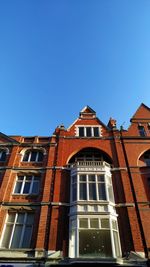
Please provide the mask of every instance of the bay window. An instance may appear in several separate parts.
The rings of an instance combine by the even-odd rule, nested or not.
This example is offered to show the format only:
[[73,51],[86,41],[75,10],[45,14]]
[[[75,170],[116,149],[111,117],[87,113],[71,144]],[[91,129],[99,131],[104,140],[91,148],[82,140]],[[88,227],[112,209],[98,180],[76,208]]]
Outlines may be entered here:
[[[115,257],[119,257],[120,255],[120,247],[118,230],[117,223],[116,219],[110,216],[106,216],[102,215],[96,217],[96,215],[89,215],[82,217],[81,215],[76,219],[75,219],[71,222],[72,226],[71,231],[71,235],[74,246],[70,247],[70,252],[71,252],[70,256],[85,258],[90,257],[108,258]],[[75,241],[75,237],[76,237],[78,241],[76,243]]]
[[91,174],[86,173],[82,174],[75,175],[72,177],[72,181],[71,183],[72,185],[71,190],[72,202],[77,200],[94,201],[109,201],[114,202],[113,190],[112,185],[111,179],[108,175],[100,174]]

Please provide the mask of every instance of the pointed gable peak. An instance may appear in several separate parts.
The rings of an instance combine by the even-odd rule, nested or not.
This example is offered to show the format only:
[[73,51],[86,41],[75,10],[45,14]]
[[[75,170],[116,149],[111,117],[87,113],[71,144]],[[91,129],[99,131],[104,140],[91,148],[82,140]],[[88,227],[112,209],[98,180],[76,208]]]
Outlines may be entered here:
[[139,120],[141,119],[150,120],[150,108],[143,103],[141,103],[141,104],[133,116],[130,121],[131,121],[131,122],[135,120]]
[[88,106],[86,106],[80,111],[79,116],[81,118],[95,118],[96,117],[96,113],[92,108],[87,105]]

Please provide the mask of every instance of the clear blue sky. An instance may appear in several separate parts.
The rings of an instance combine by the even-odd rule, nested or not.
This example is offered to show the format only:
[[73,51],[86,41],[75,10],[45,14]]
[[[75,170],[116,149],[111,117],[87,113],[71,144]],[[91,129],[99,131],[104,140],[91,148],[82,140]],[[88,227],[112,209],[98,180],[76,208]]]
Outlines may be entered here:
[[1,108],[0,131],[9,135],[24,135],[28,136],[37,135],[46,136],[52,134],[57,125],[63,123],[67,128],[76,119],[80,111],[84,106],[89,105],[97,112],[97,115],[106,125],[110,117],[116,118],[118,127],[125,121],[125,128],[129,126],[129,121],[142,101],[150,107],[150,0],[144,0],[0,0],[0,98]]

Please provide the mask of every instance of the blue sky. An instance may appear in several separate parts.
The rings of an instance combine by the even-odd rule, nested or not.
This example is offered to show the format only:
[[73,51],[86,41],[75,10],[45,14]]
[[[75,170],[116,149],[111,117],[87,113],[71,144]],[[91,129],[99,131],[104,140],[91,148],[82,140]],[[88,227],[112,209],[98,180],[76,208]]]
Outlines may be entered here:
[[0,131],[9,135],[24,135],[29,136],[36,135],[47,136],[52,134],[57,125],[63,123],[67,128],[76,119],[80,111],[84,106],[88,105],[96,111],[99,118],[106,124],[111,116],[116,119],[118,127],[122,124],[127,128],[131,117],[142,102],[150,107],[150,0],[144,0],[0,0],[0,88],[1,110]]

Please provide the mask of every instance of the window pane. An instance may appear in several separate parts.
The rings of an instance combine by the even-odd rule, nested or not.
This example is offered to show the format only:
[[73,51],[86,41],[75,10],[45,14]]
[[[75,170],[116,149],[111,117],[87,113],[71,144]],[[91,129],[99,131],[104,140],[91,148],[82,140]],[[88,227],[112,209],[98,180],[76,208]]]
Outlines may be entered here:
[[25,182],[24,189],[23,190],[23,194],[28,194],[30,190],[30,187],[31,183],[29,182]]
[[9,213],[8,218],[8,222],[12,222],[13,223],[15,219],[15,213]]
[[25,179],[27,181],[31,181],[32,180],[32,176],[26,176]]
[[89,181],[91,181],[95,182],[95,175],[89,175],[88,178]]
[[80,193],[79,191],[80,196],[80,200],[87,200],[87,196],[86,183],[80,183],[80,191],[79,189]]
[[23,181],[24,177],[25,176],[18,176],[18,181]]
[[9,244],[11,236],[13,225],[7,225],[5,230],[2,242],[2,247],[9,248]]
[[146,136],[146,134],[144,126],[139,126],[138,129],[139,127],[139,132],[140,136]]
[[111,240],[110,236],[110,232],[106,230],[102,231],[103,230],[80,230],[79,233],[79,256],[84,257],[92,256],[97,257],[112,257]]
[[14,193],[20,193],[21,192],[22,182],[17,182],[16,184]]
[[89,200],[96,200],[96,184],[94,183],[89,183]]
[[38,194],[39,192],[39,181],[35,181],[33,182],[32,193],[34,194]]
[[120,252],[119,243],[118,232],[113,231],[113,233],[115,248],[116,256],[119,257],[120,256]]
[[104,175],[99,175],[97,176],[98,182],[104,182]]
[[32,231],[32,227],[30,226],[26,226],[24,234],[23,241],[21,247],[24,248],[29,248],[30,246],[31,237]]
[[105,184],[103,183],[99,183],[98,185],[99,199],[102,200],[106,200],[106,195]]
[[79,136],[84,137],[84,127],[79,127]]
[[6,160],[6,152],[5,151],[1,151],[0,154],[0,161],[2,161],[2,162]]
[[24,223],[24,218],[25,214],[23,213],[18,213],[17,219],[17,223],[22,224]]
[[92,218],[94,219],[90,219],[90,228],[99,228],[99,220],[96,218]]
[[88,219],[87,218],[83,218],[79,220],[79,228],[88,228]]
[[87,137],[91,137],[92,135],[91,131],[91,127],[86,127],[86,135]]
[[30,161],[36,161],[37,151],[33,151],[32,150],[31,155]]
[[22,225],[16,225],[15,228],[15,230],[13,234],[13,240],[12,238],[11,248],[19,248],[22,231]]
[[85,181],[86,183],[86,175],[80,175],[80,181]]
[[110,201],[114,202],[114,198],[112,185],[109,185],[108,187],[108,191],[109,199]]
[[29,225],[33,224],[34,218],[34,214],[32,213],[28,213],[27,215],[27,219],[26,224],[31,224]]
[[117,230],[117,221],[114,221],[113,219],[112,224],[112,228],[115,230]]
[[97,137],[99,136],[99,128],[97,127],[92,128],[94,129],[94,136]]
[[23,159],[23,161],[28,161],[29,156],[29,152],[25,152]]
[[109,219],[101,219],[101,228],[110,228],[109,221]]
[[42,152],[38,152],[38,161],[37,159],[38,162],[43,161],[43,153]]

